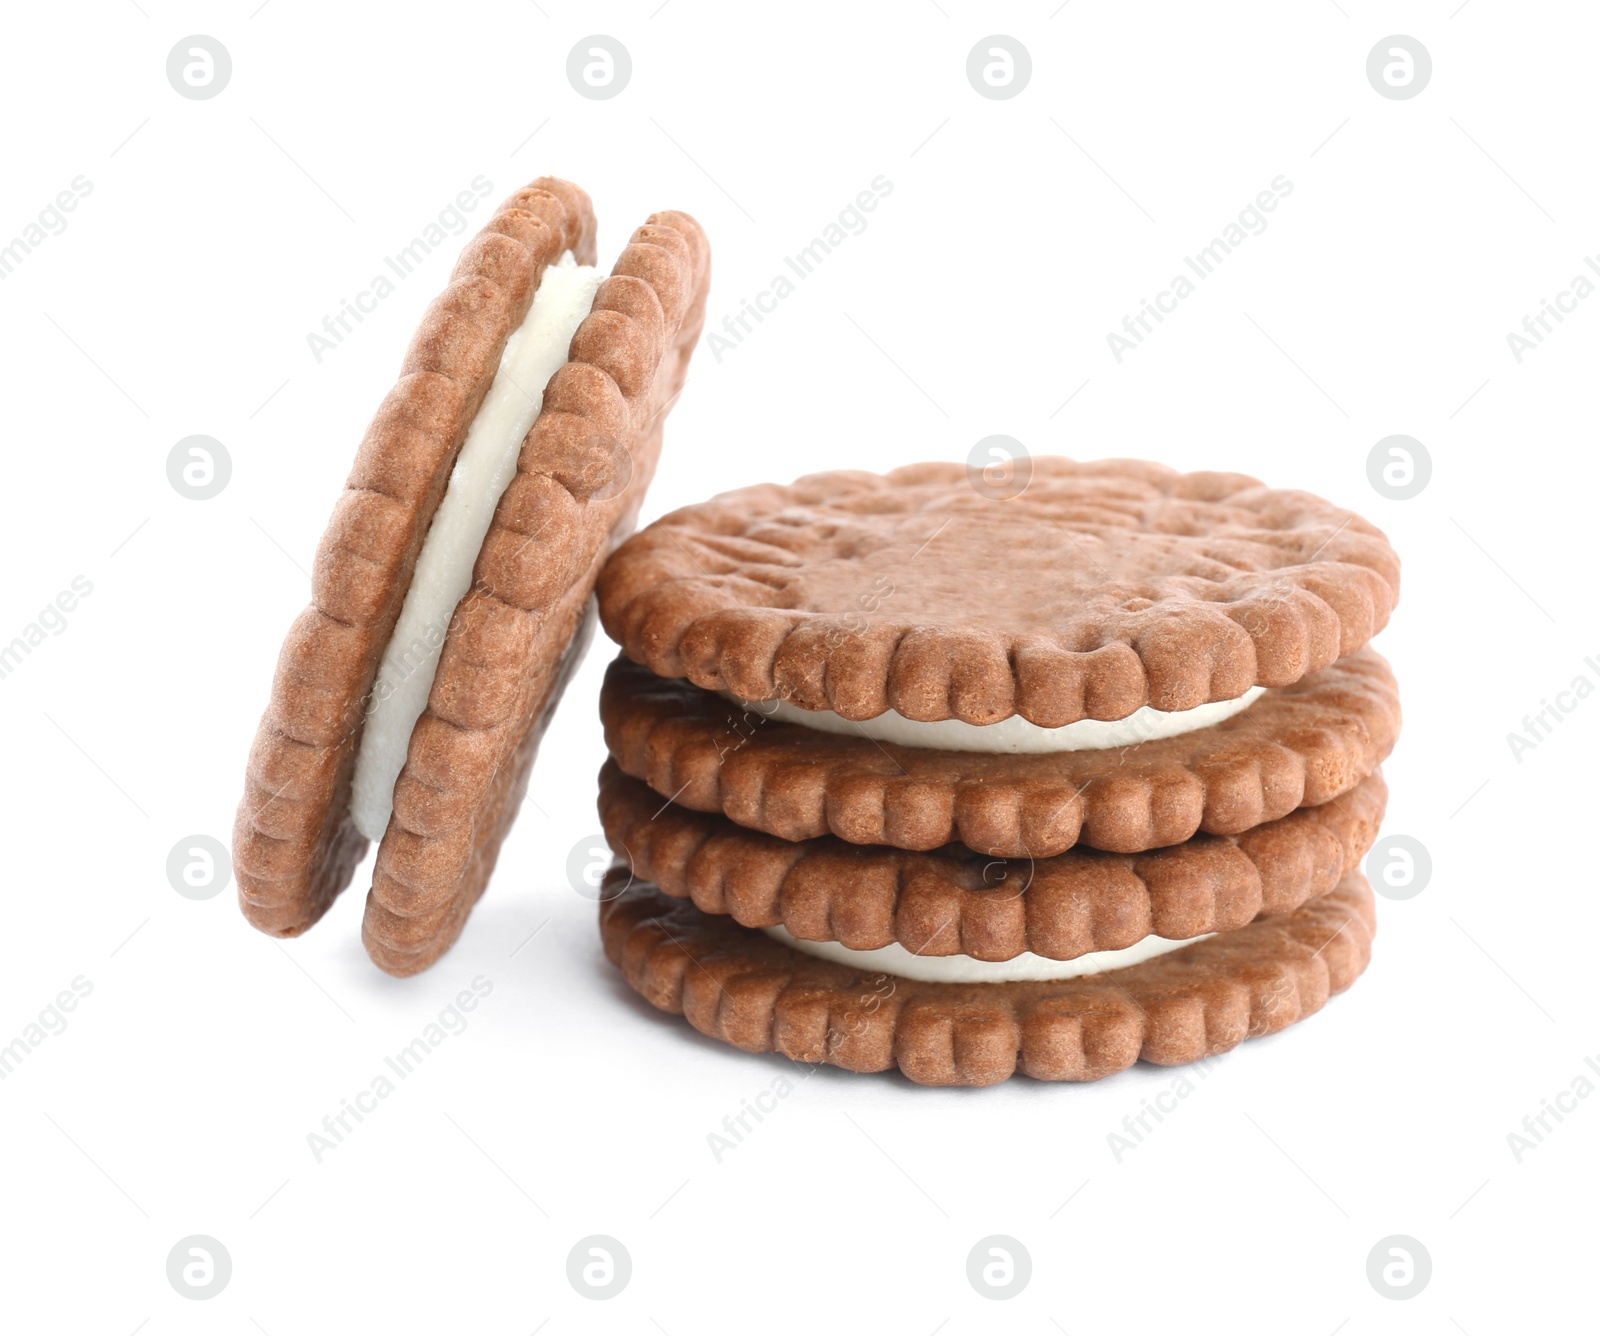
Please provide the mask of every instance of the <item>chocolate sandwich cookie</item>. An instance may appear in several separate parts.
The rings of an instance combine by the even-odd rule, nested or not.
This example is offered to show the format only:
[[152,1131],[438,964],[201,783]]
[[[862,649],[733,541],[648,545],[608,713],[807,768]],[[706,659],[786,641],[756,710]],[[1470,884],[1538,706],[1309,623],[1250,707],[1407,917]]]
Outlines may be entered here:
[[595,222],[587,195],[569,183],[545,177],[509,198],[464,252],[448,287],[429,309],[402,366],[401,378],[377,411],[317,555],[312,604],[289,631],[251,758],[234,832],[234,864],[243,911],[254,925],[279,937],[298,934],[314,923],[348,882],[370,839],[382,841],[363,936],[376,963],[396,975],[421,970],[452,943],[484,886],[521,799],[533,753],[583,643],[591,590],[605,556],[633,526],[660,449],[662,421],[682,384],[704,313],[710,259],[704,233],[688,214],[657,213],[636,231],[607,277],[595,268]]
[[[1336,887],[1293,911],[1181,946],[1138,963],[1076,978],[951,981],[893,973],[875,960],[827,959],[671,897],[617,867],[602,885],[601,928],[605,952],[635,991],[660,1010],[686,1016],[698,1031],[748,1051],[780,1053],[802,1063],[825,1063],[863,1073],[897,1069],[919,1084],[981,1086],[1022,1074],[1044,1080],[1087,1081],[1110,1075],[1137,1061],[1177,1065],[1224,1052],[1248,1038],[1273,1033],[1320,1010],[1329,997],[1348,988],[1368,964],[1374,924],[1372,891],[1360,873],[1350,872]],[[941,964],[905,954],[913,966]]]
[[1005,859],[953,845],[928,853],[852,845],[828,835],[795,843],[741,827],[724,817],[668,803],[609,761],[600,774],[599,810],[607,840],[634,876],[713,915],[727,915],[746,928],[780,927],[797,940],[832,941],[862,952],[897,944],[917,956],[965,955],[981,961],[1004,961],[1025,953],[1063,960],[1131,947],[1149,935],[1178,940],[1238,929],[1258,917],[1282,916],[1329,892],[1362,861],[1378,834],[1388,792],[1377,771],[1342,796],[1232,836],[1200,835],[1178,845],[1129,856],[1078,848],[1048,859]]
[[[1400,723],[1397,689],[1387,663],[1371,649],[1362,649],[1286,687],[1271,689],[1217,723],[1140,742],[1137,722],[1107,745],[1069,750],[956,750],[900,720],[876,737],[871,720],[840,730],[818,712],[781,709],[783,702],[740,703],[619,658],[608,670],[600,701],[607,746],[620,767],[683,807],[722,812],[739,824],[793,841],[832,835],[850,842],[930,851],[953,841],[1003,858],[1051,857],[1081,842],[1102,850],[1129,854],[1181,842],[1200,832],[1231,836],[1350,791],[1378,766],[1394,746]],[[1007,723],[998,724],[994,746],[1002,746]],[[962,724],[982,742],[986,729]]]
[[609,565],[598,588],[602,623],[631,659],[657,674],[756,701],[774,700],[860,722],[893,712],[907,720],[991,725],[1015,717],[1048,730],[1083,720],[1121,720],[1145,705],[1167,713],[1238,699],[1253,687],[1285,687],[1360,649],[1387,621],[1398,595],[1398,560],[1380,531],[1360,517],[1304,492],[1276,490],[1234,473],[1180,473],[1155,463],[1032,458],[1021,494],[999,501],[956,463],[916,464],[882,475],[840,471],[735,491],[672,513],[631,539]]

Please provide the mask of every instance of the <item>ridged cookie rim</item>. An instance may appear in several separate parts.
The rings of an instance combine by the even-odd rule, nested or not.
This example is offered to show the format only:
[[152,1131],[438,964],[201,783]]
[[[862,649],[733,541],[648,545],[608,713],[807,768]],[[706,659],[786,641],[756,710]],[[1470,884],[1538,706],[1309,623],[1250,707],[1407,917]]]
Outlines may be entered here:
[[792,842],[832,834],[849,842],[927,851],[954,842],[999,858],[1051,857],[1079,843],[1110,852],[1134,853],[1184,842],[1198,832],[1233,835],[1345,793],[1378,767],[1391,751],[1401,727],[1398,690],[1387,661],[1368,647],[1291,686],[1270,690],[1245,711],[1209,728],[1121,749],[1004,756],[903,747],[771,720],[679,679],[660,678],[622,655],[609,666],[601,689],[601,716],[608,750],[622,769],[674,802],[702,811],[720,811],[739,824]]
[[994,861],[955,846],[927,853],[849,844],[830,835],[795,843],[739,826],[719,813],[698,812],[668,802],[609,760],[600,773],[599,813],[607,842],[635,877],[710,914],[726,914],[746,928],[781,927],[800,940],[833,941],[859,951],[897,944],[916,954],[1002,961],[1026,952],[1066,961],[1096,951],[1124,949],[1150,934],[1180,940],[1241,927],[1257,918],[1287,914],[1334,888],[1346,874],[1358,868],[1378,835],[1388,791],[1379,769],[1341,796],[1233,836],[1198,836],[1180,845],[1127,856],[1075,848],[1048,860]]
[[596,222],[589,196],[570,182],[543,176],[508,197],[463,250],[446,288],[429,306],[409,344],[398,379],[368,426],[317,553],[311,605],[295,620],[281,651],[267,708],[258,726],[233,831],[233,865],[240,908],[251,925],[274,936],[296,936],[317,922],[348,883],[368,844],[349,819],[349,781],[384,648],[392,634],[420,549],[473,416],[493,379],[506,338],[526,314],[546,267],[569,249],[580,263],[594,263]]
[[363,941],[374,964],[400,977],[425,970],[454,943],[485,886],[520,801],[539,741],[577,660],[586,613],[601,564],[633,525],[658,459],[664,417],[681,389],[703,319],[710,267],[709,243],[696,219],[675,210],[653,213],[632,235],[575,334],[567,362],[551,379],[541,412],[523,444],[515,475],[495,511],[468,594],[457,608],[442,648],[427,708],[418,721],[395,789],[393,814],[379,848],[363,919]]
[[806,1064],[824,1063],[860,1073],[897,1069],[918,1085],[986,1087],[1020,1074],[1043,1080],[1096,1081],[1143,1060],[1168,1067],[1225,1054],[1246,1039],[1275,1033],[1315,1013],[1354,982],[1369,964],[1375,920],[1372,890],[1359,872],[1289,915],[1261,920],[1136,966],[1097,976],[1046,983],[955,984],[918,982],[829,963],[637,882],[620,891],[617,868],[602,886],[600,925],[604,951],[634,991],[661,1011],[685,1016],[698,1032],[750,1052],[773,1052]]
[[[991,723],[1014,714],[1049,728],[1086,718],[1119,719],[1143,704],[1170,711],[1237,697],[1253,685],[1285,686],[1364,646],[1386,624],[1399,597],[1399,559],[1380,530],[1362,517],[1304,491],[1269,488],[1247,475],[1210,472],[1182,473],[1154,462],[1124,459],[1084,461],[1037,455],[1029,459],[1030,484],[1055,477],[1125,478],[1160,487],[1171,501],[1227,502],[1287,521],[1259,531],[1261,550],[1294,549],[1305,559],[1232,577],[1228,596],[1172,592],[1101,609],[1093,644],[1068,642],[1039,626],[976,627],[958,615],[944,623],[896,618],[890,598],[861,612],[823,612],[771,603],[770,573],[806,564],[747,537],[754,526],[782,515],[786,523],[858,520],[897,492],[931,483],[970,504],[971,466],[936,462],[903,466],[883,475],[843,470],[737,490],[671,512],[621,547],[598,587],[602,625],[631,658],[659,674],[756,700],[781,699],[862,721],[894,708],[914,719]],[[1013,541],[1026,495],[987,502],[982,513],[994,522],[996,551]],[[927,511],[931,543],[939,511]]]

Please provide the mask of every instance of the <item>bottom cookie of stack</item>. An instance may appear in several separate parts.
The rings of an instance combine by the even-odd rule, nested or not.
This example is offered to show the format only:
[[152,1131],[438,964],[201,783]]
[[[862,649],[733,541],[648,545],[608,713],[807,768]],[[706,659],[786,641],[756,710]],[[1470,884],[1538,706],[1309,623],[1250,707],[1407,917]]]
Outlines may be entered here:
[[1248,1038],[1272,1034],[1314,1013],[1361,974],[1368,962],[1375,923],[1372,889],[1359,871],[1348,872],[1336,886],[1293,910],[1203,938],[1137,964],[1073,978],[1023,982],[930,982],[818,957],[761,931],[672,897],[617,865],[603,881],[600,920],[605,953],[635,991],[660,1010],[683,1015],[701,1032],[750,1052],[778,1052],[794,1060],[868,1073],[896,1068],[921,1085],[983,1086],[1020,1074],[1043,1080],[1094,1081],[1142,1060],[1170,1066],[1225,1052]]

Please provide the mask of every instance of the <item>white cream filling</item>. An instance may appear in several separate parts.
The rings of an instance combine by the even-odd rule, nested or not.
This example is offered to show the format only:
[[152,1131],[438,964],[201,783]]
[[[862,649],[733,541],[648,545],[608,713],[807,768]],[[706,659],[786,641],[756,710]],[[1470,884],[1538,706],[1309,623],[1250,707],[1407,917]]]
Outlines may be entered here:
[[1235,700],[1207,703],[1184,711],[1166,712],[1144,706],[1119,721],[1084,720],[1054,728],[1042,727],[1017,714],[989,725],[975,725],[956,719],[929,722],[913,721],[891,709],[869,720],[851,721],[831,711],[806,709],[784,700],[747,702],[723,692],[729,699],[772,721],[796,724],[829,733],[848,734],[900,746],[996,754],[1043,753],[1116,748],[1172,737],[1213,726],[1246,709],[1266,691],[1257,685]]
[[838,943],[797,939],[780,925],[763,929],[769,936],[804,953],[873,974],[883,973],[916,981],[965,984],[1044,981],[1077,978],[1139,964],[1215,934],[1206,934],[1188,939],[1169,939],[1151,935],[1124,949],[1090,953],[1071,960],[1058,960],[1027,952],[1006,961],[989,962],[962,955],[932,956],[915,954],[898,943],[872,950],[854,950]]
[[570,252],[545,270],[526,318],[508,337],[497,372],[471,425],[419,554],[414,575],[375,681],[354,772],[351,813],[356,828],[371,841],[383,838],[391,812],[394,787],[405,762],[411,734],[427,703],[445,636],[456,606],[470,587],[473,570],[500,498],[515,475],[521,444],[540,412],[546,384],[566,360],[572,337],[591,308],[603,275],[596,267],[576,265]]

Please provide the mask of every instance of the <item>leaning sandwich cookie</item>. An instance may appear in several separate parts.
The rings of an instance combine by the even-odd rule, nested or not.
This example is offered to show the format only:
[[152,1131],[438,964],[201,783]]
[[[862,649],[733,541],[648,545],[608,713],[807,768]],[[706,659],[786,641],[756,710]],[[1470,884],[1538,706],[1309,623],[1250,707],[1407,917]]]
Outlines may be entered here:
[[290,630],[251,757],[234,833],[234,860],[242,908],[252,924],[277,936],[296,935],[315,922],[347,884],[370,839],[381,843],[362,935],[376,963],[393,974],[424,969],[453,942],[485,884],[521,799],[536,746],[587,638],[593,582],[608,553],[632,528],[659,453],[663,420],[681,386],[704,313],[710,254],[699,224],[683,213],[657,213],[636,231],[607,277],[595,268],[595,222],[587,195],[569,183],[545,177],[510,197],[466,249],[445,291],[430,307],[404,361],[400,380],[377,411],[317,556],[311,605]]
[[883,476],[838,472],[725,495],[668,515],[621,547],[599,583],[601,621],[626,653],[609,671],[601,705],[611,761],[602,773],[601,817],[617,859],[600,912],[606,953],[645,998],[736,1046],[867,1071],[896,1067],[919,1083],[975,1085],[1021,1073],[1046,1079],[1091,1080],[1137,1061],[1188,1062],[1311,1015],[1366,967],[1373,925],[1371,892],[1357,868],[1376,835],[1386,795],[1378,769],[1398,737],[1399,701],[1389,666],[1366,643],[1387,622],[1398,593],[1398,561],[1378,529],[1321,499],[1222,473],[1181,474],[1152,463],[1035,459],[1029,487],[1006,502],[980,494],[957,465],[917,465]]

